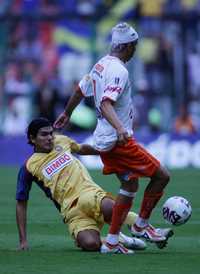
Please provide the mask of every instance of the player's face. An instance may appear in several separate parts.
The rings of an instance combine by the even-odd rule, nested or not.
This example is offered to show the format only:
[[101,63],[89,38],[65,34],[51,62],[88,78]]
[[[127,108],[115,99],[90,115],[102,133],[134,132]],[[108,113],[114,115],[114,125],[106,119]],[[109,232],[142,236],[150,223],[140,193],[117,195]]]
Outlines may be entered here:
[[36,153],[37,152],[49,153],[53,148],[54,144],[54,138],[53,129],[50,125],[50,127],[44,127],[40,129],[39,130],[36,137],[31,139],[34,145]]
[[128,62],[133,56],[136,50],[137,42],[131,42],[133,43],[129,43],[127,47],[126,56],[126,62]]

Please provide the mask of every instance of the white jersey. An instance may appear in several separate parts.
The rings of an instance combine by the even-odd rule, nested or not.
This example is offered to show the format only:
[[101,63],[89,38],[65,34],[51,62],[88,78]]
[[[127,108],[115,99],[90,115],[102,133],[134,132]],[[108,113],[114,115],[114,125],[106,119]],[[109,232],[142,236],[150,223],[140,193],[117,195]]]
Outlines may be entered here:
[[123,62],[118,58],[113,56],[107,55],[98,61],[94,66],[91,71],[89,75],[87,75],[80,81],[79,86],[84,96],[93,96],[94,98],[97,114],[97,120],[98,118],[97,126],[94,133],[94,145],[97,150],[101,151],[110,150],[115,144],[117,140],[117,136],[116,131],[110,123],[102,116],[100,107],[103,100],[107,98],[114,102],[113,107],[119,119],[123,125],[130,135],[132,135],[132,123],[133,115],[131,93],[130,82],[128,76],[128,72]]

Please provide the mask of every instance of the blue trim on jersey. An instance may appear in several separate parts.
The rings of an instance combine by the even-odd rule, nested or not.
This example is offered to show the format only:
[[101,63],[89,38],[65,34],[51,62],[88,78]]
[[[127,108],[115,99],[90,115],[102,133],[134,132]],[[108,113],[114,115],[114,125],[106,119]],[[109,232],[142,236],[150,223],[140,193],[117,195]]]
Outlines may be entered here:
[[32,185],[33,178],[32,174],[28,172],[25,165],[23,165],[20,169],[18,175],[17,181],[16,196],[16,200],[28,200],[29,198],[29,193],[31,189]]
[[32,182],[34,181],[46,195],[46,196],[54,202],[54,204],[59,211],[60,211],[61,207],[59,203],[55,200],[52,197],[52,196],[50,188],[44,186],[44,182],[39,180],[28,171],[25,165],[23,165],[20,169],[18,175],[17,181],[16,196],[16,200],[28,200],[29,198],[29,193],[30,191],[32,186]]

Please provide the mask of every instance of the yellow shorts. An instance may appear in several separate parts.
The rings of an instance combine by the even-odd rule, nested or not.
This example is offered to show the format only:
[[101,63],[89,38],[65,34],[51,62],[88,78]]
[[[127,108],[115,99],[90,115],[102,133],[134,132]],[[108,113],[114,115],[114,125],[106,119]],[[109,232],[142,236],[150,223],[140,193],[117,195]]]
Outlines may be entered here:
[[100,232],[104,224],[104,219],[100,209],[102,199],[106,197],[111,197],[111,195],[103,190],[103,189],[91,186],[90,189],[85,190],[87,191],[82,191],[80,197],[75,201],[73,206],[66,212],[64,212],[65,220],[67,221],[65,221],[68,226],[69,231],[71,235],[72,236],[76,239],[78,234],[80,231],[92,229]]

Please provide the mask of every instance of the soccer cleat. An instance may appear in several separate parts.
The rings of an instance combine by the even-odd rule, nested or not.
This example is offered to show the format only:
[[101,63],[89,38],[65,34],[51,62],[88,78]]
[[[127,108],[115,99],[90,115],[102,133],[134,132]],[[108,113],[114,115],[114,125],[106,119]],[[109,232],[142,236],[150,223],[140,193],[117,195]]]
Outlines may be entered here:
[[170,228],[155,228],[156,231],[163,236],[167,238],[165,239],[167,239],[173,236],[174,234],[173,230]]
[[166,237],[160,234],[155,228],[150,225],[145,226],[147,227],[141,228],[137,227],[134,223],[134,225],[132,225],[131,230],[132,235],[139,238],[143,238],[147,241],[152,242],[157,242],[166,241]]
[[127,247],[125,247],[120,243],[119,243],[115,245],[111,245],[107,243],[103,243],[100,250],[100,253],[105,254],[118,254],[133,255],[134,253],[134,251],[126,248]]
[[123,244],[126,248],[133,250],[142,250],[146,249],[147,245],[146,244],[143,240],[133,237],[128,237],[130,236],[125,235],[121,232],[120,231],[119,238],[119,242]]
[[168,239],[174,235],[174,233],[172,229],[170,228],[155,228],[155,229],[159,234],[163,235],[166,239],[165,241],[157,242],[155,243],[158,248],[161,249],[162,249],[167,246],[168,240]]

